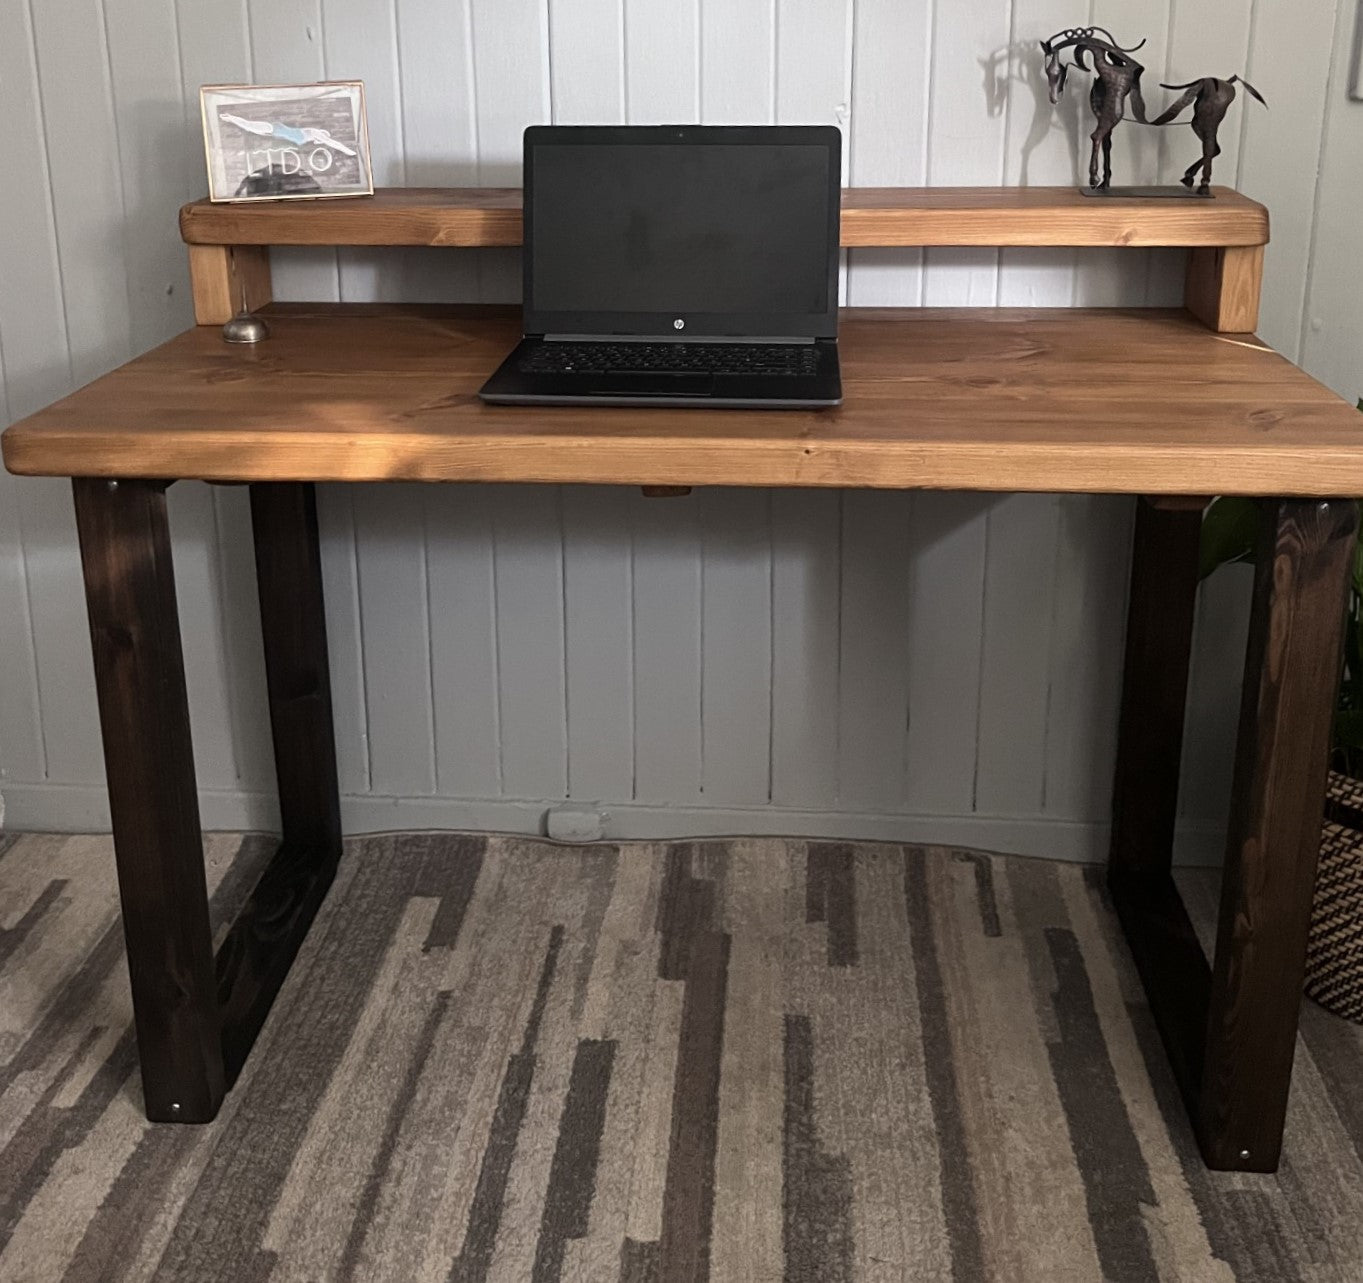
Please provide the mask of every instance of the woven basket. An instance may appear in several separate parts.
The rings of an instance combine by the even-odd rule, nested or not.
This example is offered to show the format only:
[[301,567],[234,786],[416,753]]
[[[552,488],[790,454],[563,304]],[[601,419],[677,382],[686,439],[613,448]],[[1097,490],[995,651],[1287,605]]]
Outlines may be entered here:
[[1306,993],[1332,1013],[1363,1024],[1363,781],[1330,771],[1307,957]]

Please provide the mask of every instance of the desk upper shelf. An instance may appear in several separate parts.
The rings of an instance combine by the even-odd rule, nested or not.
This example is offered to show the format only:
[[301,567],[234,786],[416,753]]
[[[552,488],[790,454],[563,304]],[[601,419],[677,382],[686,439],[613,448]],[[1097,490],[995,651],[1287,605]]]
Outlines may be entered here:
[[[843,191],[841,241],[847,247],[1185,247],[1189,252],[1185,305],[1212,330],[1251,333],[1257,326],[1264,248],[1269,236],[1269,215],[1262,205],[1226,188],[1217,188],[1215,199],[1143,199],[1087,197],[1073,188],[856,188]],[[522,238],[521,190],[508,188],[380,188],[375,197],[221,204],[199,201],[182,208],[181,233],[189,248],[196,318],[200,325],[221,325],[244,303],[253,310],[271,301],[270,246],[403,246],[458,247],[519,246]]]
[[[1063,246],[1203,247],[1260,246],[1269,240],[1269,215],[1262,205],[1226,188],[1217,188],[1215,200],[1092,198],[1071,187],[988,188],[984,187],[856,188],[842,192],[842,245],[849,247]],[[511,188],[380,188],[373,197],[235,204],[191,203],[181,210],[181,235],[191,245],[260,246],[519,246],[522,239],[521,190]]]

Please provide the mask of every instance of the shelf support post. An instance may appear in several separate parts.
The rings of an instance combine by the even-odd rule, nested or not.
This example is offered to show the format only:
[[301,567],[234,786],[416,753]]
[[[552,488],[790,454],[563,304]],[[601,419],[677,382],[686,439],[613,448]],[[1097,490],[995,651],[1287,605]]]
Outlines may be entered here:
[[1185,288],[1185,307],[1212,330],[1225,333],[1254,333],[1258,326],[1264,262],[1265,246],[1261,245],[1190,249]]
[[251,245],[226,246],[189,244],[190,273],[196,324],[201,326],[222,325],[232,318],[244,304],[247,311],[255,311],[272,301],[271,267],[268,247]]

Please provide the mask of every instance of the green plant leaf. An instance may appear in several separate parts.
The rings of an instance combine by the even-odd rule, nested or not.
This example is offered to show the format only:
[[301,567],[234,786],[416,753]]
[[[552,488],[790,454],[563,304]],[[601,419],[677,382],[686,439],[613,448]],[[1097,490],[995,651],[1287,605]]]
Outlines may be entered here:
[[1259,516],[1255,502],[1249,498],[1223,496],[1214,500],[1205,513],[1201,530],[1199,576],[1203,580],[1221,565],[1252,560],[1259,531]]

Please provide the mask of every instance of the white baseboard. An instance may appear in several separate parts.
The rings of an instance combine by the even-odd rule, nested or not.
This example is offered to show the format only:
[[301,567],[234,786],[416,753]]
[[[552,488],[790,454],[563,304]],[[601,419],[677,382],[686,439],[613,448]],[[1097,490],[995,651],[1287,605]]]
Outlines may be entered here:
[[[1081,862],[1100,862],[1107,857],[1108,824],[1041,817],[918,815],[814,811],[779,808],[733,808],[628,804],[601,807],[605,837],[618,840],[656,840],[732,836],[793,836],[938,844]],[[464,830],[544,834],[546,813],[552,802],[434,797],[405,798],[351,795],[342,797],[342,820],[346,833],[357,834],[403,830]],[[4,790],[10,831],[100,832],[109,830],[108,799],[102,787],[12,784]],[[213,831],[271,830],[278,826],[278,809],[273,795],[205,790],[199,797],[203,827]],[[1214,867],[1221,862],[1224,835],[1211,826],[1182,826],[1176,839],[1176,864]]]

